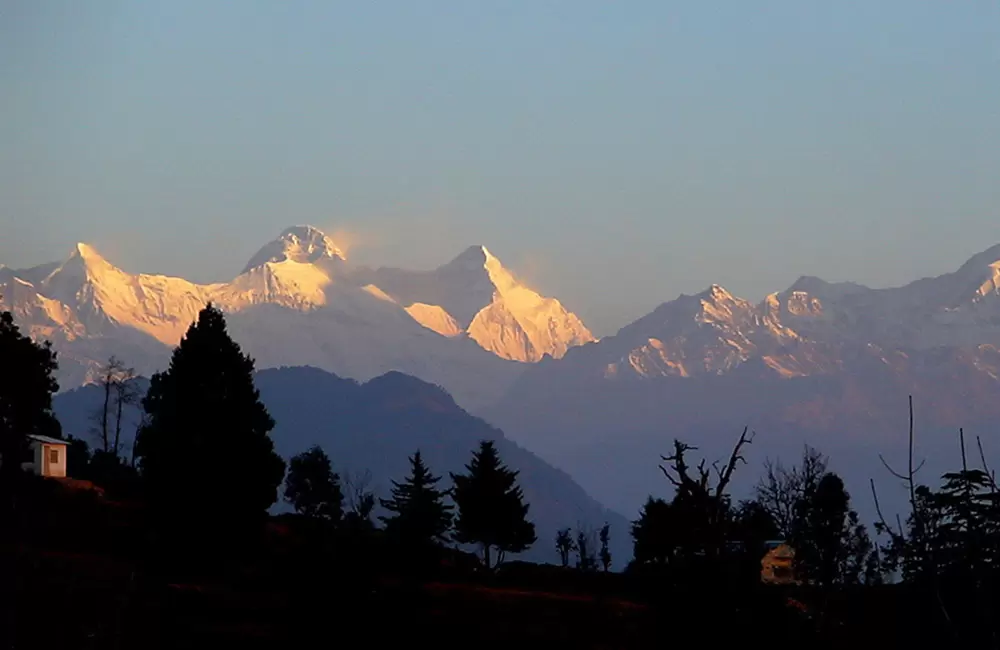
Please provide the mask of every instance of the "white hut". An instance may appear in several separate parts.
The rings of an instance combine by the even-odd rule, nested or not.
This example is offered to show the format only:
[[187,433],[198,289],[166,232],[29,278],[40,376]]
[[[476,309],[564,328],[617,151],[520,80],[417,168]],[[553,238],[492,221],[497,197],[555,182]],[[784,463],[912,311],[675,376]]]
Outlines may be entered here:
[[68,445],[66,441],[40,435],[28,435],[31,452],[31,461],[23,464],[23,468],[40,476],[62,478],[67,477],[67,457]]

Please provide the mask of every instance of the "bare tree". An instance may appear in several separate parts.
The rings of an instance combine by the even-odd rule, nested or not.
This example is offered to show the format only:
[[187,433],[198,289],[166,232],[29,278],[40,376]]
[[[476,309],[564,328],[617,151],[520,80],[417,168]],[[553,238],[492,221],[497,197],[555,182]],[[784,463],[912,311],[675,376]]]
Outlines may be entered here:
[[113,354],[100,369],[97,383],[103,394],[102,404],[94,414],[102,451],[113,455],[117,458],[121,450],[121,435],[123,418],[126,407],[137,403],[140,397],[135,383],[136,375],[135,369],[127,366]]
[[128,406],[138,405],[141,395],[136,382],[136,373],[134,368],[124,368],[119,375],[114,387],[116,406],[114,443],[113,450],[116,456],[121,452],[121,436],[124,410]]
[[578,557],[577,564],[577,568],[583,571],[596,571],[598,564],[595,549],[596,545],[596,535],[591,527],[578,524],[577,530],[576,549]]
[[[726,491],[738,463],[747,463],[741,451],[745,445],[752,444],[754,433],[749,435],[746,427],[734,447],[728,460],[724,466],[714,463],[708,468],[704,459],[693,469],[697,472],[697,477],[692,476],[692,468],[687,464],[686,453],[698,449],[678,440],[674,440],[674,454],[660,457],[669,465],[661,465],[660,469],[674,487],[676,492],[672,505],[679,506],[695,519],[694,523],[702,532],[697,544],[699,548],[689,550],[716,557],[721,554],[725,539],[725,529],[730,514],[730,500]],[[712,469],[715,473],[715,485],[712,487]]]
[[675,453],[669,456],[661,456],[662,460],[671,464],[667,466],[659,466],[662,472],[679,493],[695,493],[718,499],[724,496],[737,463],[747,463],[741,453],[743,446],[752,443],[754,434],[747,435],[749,428],[745,428],[734,448],[724,468],[720,468],[718,463],[712,463],[712,469],[716,471],[717,482],[715,488],[711,487],[711,473],[706,466],[704,458],[696,468],[698,475],[697,479],[692,478],[685,457],[686,452],[698,449],[678,440],[674,441]]
[[[879,458],[886,469],[890,474],[904,483],[908,489],[913,529],[908,539],[902,524],[897,516],[897,527],[895,531],[886,521],[881,510],[875,486],[874,479],[869,479],[874,501],[879,520],[877,530],[888,533],[897,546],[910,545],[916,546],[913,550],[917,556],[923,578],[930,582],[938,606],[945,622],[950,628],[952,619],[942,596],[930,548],[927,542],[927,522],[924,516],[924,508],[920,505],[916,476],[923,467],[925,460],[914,466],[914,420],[913,399],[911,394],[909,398],[908,459],[906,472],[899,472],[892,467],[880,453]],[[965,464],[964,433],[960,431],[962,440],[963,466]]]
[[571,528],[565,528],[557,531],[555,544],[560,556],[561,565],[568,568],[569,562],[570,554],[577,549],[576,542],[573,540]]
[[369,488],[373,477],[368,469],[360,473],[344,472],[343,482],[344,488],[347,518],[359,524],[371,524],[371,517],[376,504],[376,498],[374,492]]
[[787,539],[791,533],[796,514],[796,507],[808,493],[815,489],[819,481],[827,471],[828,459],[813,447],[805,445],[800,465],[787,468],[780,461],[765,460],[765,474],[755,488],[756,499],[773,519],[781,535]]
[[94,418],[97,422],[98,429],[102,450],[106,453],[111,451],[110,420],[112,416],[112,397],[115,393],[120,376],[125,370],[124,364],[112,354],[106,364],[100,367],[97,383],[102,389],[103,397],[102,406],[96,411]]

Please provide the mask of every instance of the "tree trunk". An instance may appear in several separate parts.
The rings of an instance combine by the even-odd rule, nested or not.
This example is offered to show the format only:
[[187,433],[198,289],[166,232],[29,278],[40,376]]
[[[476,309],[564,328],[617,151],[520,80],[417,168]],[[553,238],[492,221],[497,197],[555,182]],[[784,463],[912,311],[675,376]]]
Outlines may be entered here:
[[124,388],[120,389],[117,397],[116,424],[114,442],[114,455],[117,460],[120,448],[120,438],[123,413],[123,404],[124,400],[121,392]]
[[105,452],[109,451],[109,431],[108,433],[110,400],[112,388],[112,377],[110,369],[104,377],[104,389],[105,391],[102,415],[102,437],[103,449]]

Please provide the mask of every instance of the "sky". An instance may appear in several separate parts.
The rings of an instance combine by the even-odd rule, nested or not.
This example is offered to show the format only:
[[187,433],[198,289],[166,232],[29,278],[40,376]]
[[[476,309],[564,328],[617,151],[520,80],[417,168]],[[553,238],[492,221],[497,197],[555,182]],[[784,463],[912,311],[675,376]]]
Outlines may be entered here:
[[475,243],[485,245],[531,286],[560,299],[599,334],[609,334],[663,302],[717,283],[751,300],[788,287],[800,274],[886,287],[955,269],[970,256],[1000,241],[1000,4],[993,0],[883,0],[715,2],[673,1],[350,2],[175,0],[171,2],[0,0],[0,263],[16,268],[64,258],[77,241],[89,242],[125,271],[165,273],[203,282],[231,279],[259,247],[291,225],[311,223],[332,234],[358,263],[432,269]]

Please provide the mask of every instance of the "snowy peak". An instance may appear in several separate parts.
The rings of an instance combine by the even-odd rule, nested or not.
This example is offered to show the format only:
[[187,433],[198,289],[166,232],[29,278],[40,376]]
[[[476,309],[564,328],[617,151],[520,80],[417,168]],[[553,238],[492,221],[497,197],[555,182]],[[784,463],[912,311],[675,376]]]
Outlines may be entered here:
[[91,246],[80,242],[73,249],[67,259],[40,282],[39,290],[47,297],[71,305],[86,300],[88,295],[93,293],[90,289],[94,284],[107,286],[129,285],[128,275],[110,263]]
[[93,247],[84,243],[78,243],[74,247],[69,255],[56,271],[60,273],[84,274],[97,273],[115,268]]
[[957,294],[954,301],[957,304],[972,302],[978,303],[992,296],[1000,296],[1000,245],[996,245],[974,256],[952,275],[954,290]]
[[[436,272],[442,280],[465,288],[454,295],[457,300],[441,306],[455,321],[464,325],[469,336],[482,347],[505,359],[530,362],[538,361],[547,355],[559,359],[571,347],[593,341],[594,337],[578,317],[567,310],[556,299],[544,297],[524,285],[484,246],[471,246]],[[439,327],[450,328],[450,323],[436,313],[427,312],[429,319],[421,323],[437,332]]]
[[372,270],[360,269],[355,274],[357,282],[374,284],[400,304],[415,321],[440,335],[453,338],[465,334],[483,348],[505,359],[527,362],[539,361],[546,355],[557,358],[563,356],[569,348],[595,340],[577,316],[565,309],[558,300],[543,296],[523,284],[484,245],[469,246],[452,260],[432,271],[408,271],[391,268]]
[[869,358],[888,364],[893,355],[956,348],[978,355],[982,349],[1000,347],[1000,246],[995,246],[971,258],[955,272],[919,280],[897,288],[873,289],[851,282],[830,283],[811,276],[802,276],[785,291],[768,294],[758,305],[735,297],[717,284],[694,296],[681,295],[602,341],[590,356],[601,361],[595,368],[608,377],[692,376],[762,368],[783,377],[824,374],[841,371],[852,359]]
[[495,259],[485,247],[481,245],[474,245],[467,248],[442,268],[449,268],[465,270],[473,270],[485,268],[487,263],[491,259]]
[[307,225],[289,228],[254,254],[245,271],[227,283],[197,284],[178,277],[128,273],[109,262],[93,246],[78,243],[62,261],[21,270],[0,267],[0,306],[13,312],[24,329],[55,344],[62,360],[60,379],[66,388],[87,381],[111,353],[130,359],[146,373],[157,371],[206,303],[212,303],[227,313],[233,330],[263,366],[312,364],[359,380],[401,368],[442,384],[463,399],[484,401],[520,370],[506,360],[535,361],[546,355],[561,356],[570,347],[593,339],[582,323],[555,300],[526,289],[483,245],[470,247],[452,261],[433,271],[371,270],[349,266],[342,249],[321,230]]
[[319,264],[346,262],[346,256],[333,240],[320,230],[312,226],[302,225],[288,228],[275,240],[265,245],[253,256],[244,269],[244,273],[268,263],[278,263],[288,261],[304,264]]

